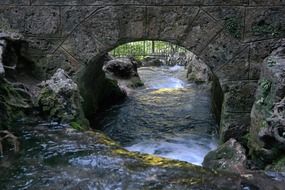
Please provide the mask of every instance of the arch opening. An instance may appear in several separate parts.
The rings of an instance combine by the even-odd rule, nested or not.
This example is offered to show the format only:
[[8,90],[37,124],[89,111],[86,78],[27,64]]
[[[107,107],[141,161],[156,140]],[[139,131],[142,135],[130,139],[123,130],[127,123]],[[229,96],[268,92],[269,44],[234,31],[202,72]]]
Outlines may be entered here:
[[[201,165],[205,154],[217,147],[217,133],[218,127],[217,120],[213,117],[211,93],[213,81],[215,78],[207,65],[191,52],[184,48],[168,42],[148,40],[150,41],[137,41],[124,44],[113,49],[99,58],[95,59],[86,72],[84,77],[92,75],[92,80],[89,80],[89,95],[93,100],[97,97],[98,109],[93,112],[87,113],[93,127],[101,130],[129,150],[158,155],[190,162],[196,164]],[[177,152],[179,145],[183,152]],[[89,101],[88,106],[91,105]]]

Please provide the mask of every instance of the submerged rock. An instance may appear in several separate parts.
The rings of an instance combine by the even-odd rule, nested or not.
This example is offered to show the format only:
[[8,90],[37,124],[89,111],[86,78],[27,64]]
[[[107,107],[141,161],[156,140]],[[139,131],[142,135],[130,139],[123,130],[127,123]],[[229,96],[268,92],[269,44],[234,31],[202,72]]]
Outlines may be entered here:
[[46,119],[55,120],[61,123],[75,123],[79,125],[86,126],[87,122],[85,118],[81,107],[82,99],[79,92],[77,84],[67,75],[63,69],[58,69],[54,75],[49,80],[45,81],[40,84],[41,89],[37,100],[37,104],[42,112]]
[[217,170],[223,170],[236,173],[244,173],[246,169],[246,160],[247,162],[246,152],[244,148],[234,139],[230,139],[225,143],[218,148],[218,149],[207,154],[204,160],[203,165],[205,167]]
[[230,190],[239,190],[243,188],[256,187],[255,189],[268,190],[275,189],[282,190],[283,187],[282,182],[275,181],[265,176],[259,179],[258,174],[250,174],[241,176],[227,172],[215,171],[204,168],[187,163],[134,152],[129,152],[122,148],[116,143],[100,132],[89,131],[81,132],[68,128],[64,128],[49,126],[32,126],[22,128],[20,133],[23,140],[20,150],[26,153],[9,161],[9,156],[0,165],[0,189],[72,189],[116,189],[120,190],[147,189],[160,189],[171,190],[173,189],[186,190],[192,189],[215,190],[225,189]]

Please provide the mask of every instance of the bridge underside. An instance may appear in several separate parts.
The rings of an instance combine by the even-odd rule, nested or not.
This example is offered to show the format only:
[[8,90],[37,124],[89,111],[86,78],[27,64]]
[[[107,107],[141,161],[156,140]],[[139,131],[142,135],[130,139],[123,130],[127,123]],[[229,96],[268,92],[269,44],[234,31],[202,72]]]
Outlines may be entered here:
[[[224,99],[222,108],[221,129],[235,128],[239,127],[243,130],[247,130],[250,122],[250,113],[259,76],[262,60],[271,53],[274,48],[285,35],[285,1],[275,0],[235,0],[231,1],[221,0],[216,1],[208,0],[181,0],[177,1],[167,0],[80,0],[1,0],[0,5],[0,30],[19,33],[23,35],[23,39],[28,42],[28,53],[32,60],[41,67],[48,77],[59,67],[63,68],[69,72],[76,73],[90,67],[90,59],[100,56],[121,44],[133,41],[149,39],[167,41],[185,47],[201,58],[213,71],[219,80],[223,91]],[[224,138],[228,138],[232,135],[228,133]]]

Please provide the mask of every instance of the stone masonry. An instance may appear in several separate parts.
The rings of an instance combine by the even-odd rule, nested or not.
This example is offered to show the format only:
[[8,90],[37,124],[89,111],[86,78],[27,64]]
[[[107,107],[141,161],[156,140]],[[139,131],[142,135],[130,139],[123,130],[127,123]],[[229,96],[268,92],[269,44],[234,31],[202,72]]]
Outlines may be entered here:
[[[250,111],[254,101],[254,94],[256,85],[259,78],[261,60],[270,54],[272,50],[285,35],[285,0],[175,0],[47,0],[0,0],[0,31],[16,32],[22,34],[25,40],[29,42],[28,52],[30,57],[41,66],[46,72],[51,74],[59,67],[77,73],[89,67],[90,59],[102,55],[121,44],[133,41],[151,39],[169,41],[186,48],[202,59],[212,70],[219,80],[224,93],[224,102],[222,108],[221,127],[230,130],[243,126],[239,135],[243,135],[248,130]],[[228,134],[222,129],[223,141],[237,134]]]

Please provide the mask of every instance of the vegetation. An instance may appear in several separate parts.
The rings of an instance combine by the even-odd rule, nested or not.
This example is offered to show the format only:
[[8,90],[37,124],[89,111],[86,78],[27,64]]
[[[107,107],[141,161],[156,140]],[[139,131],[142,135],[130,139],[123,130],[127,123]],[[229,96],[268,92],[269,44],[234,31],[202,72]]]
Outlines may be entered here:
[[228,32],[234,37],[238,39],[242,38],[241,37],[241,20],[239,18],[235,17],[230,17],[225,19],[225,27]]
[[252,30],[254,34],[259,35],[265,35],[263,34],[267,35],[278,36],[279,34],[279,27],[275,26],[271,24],[266,23],[263,21],[262,21],[257,24],[258,25],[253,26]]
[[172,54],[176,52],[184,52],[188,51],[184,48],[177,45],[172,44],[172,43],[160,41],[140,41],[136,42],[132,42],[119,46],[111,51],[110,54],[115,57],[120,57],[133,56],[138,59],[141,60],[148,56],[157,55],[165,55]]

